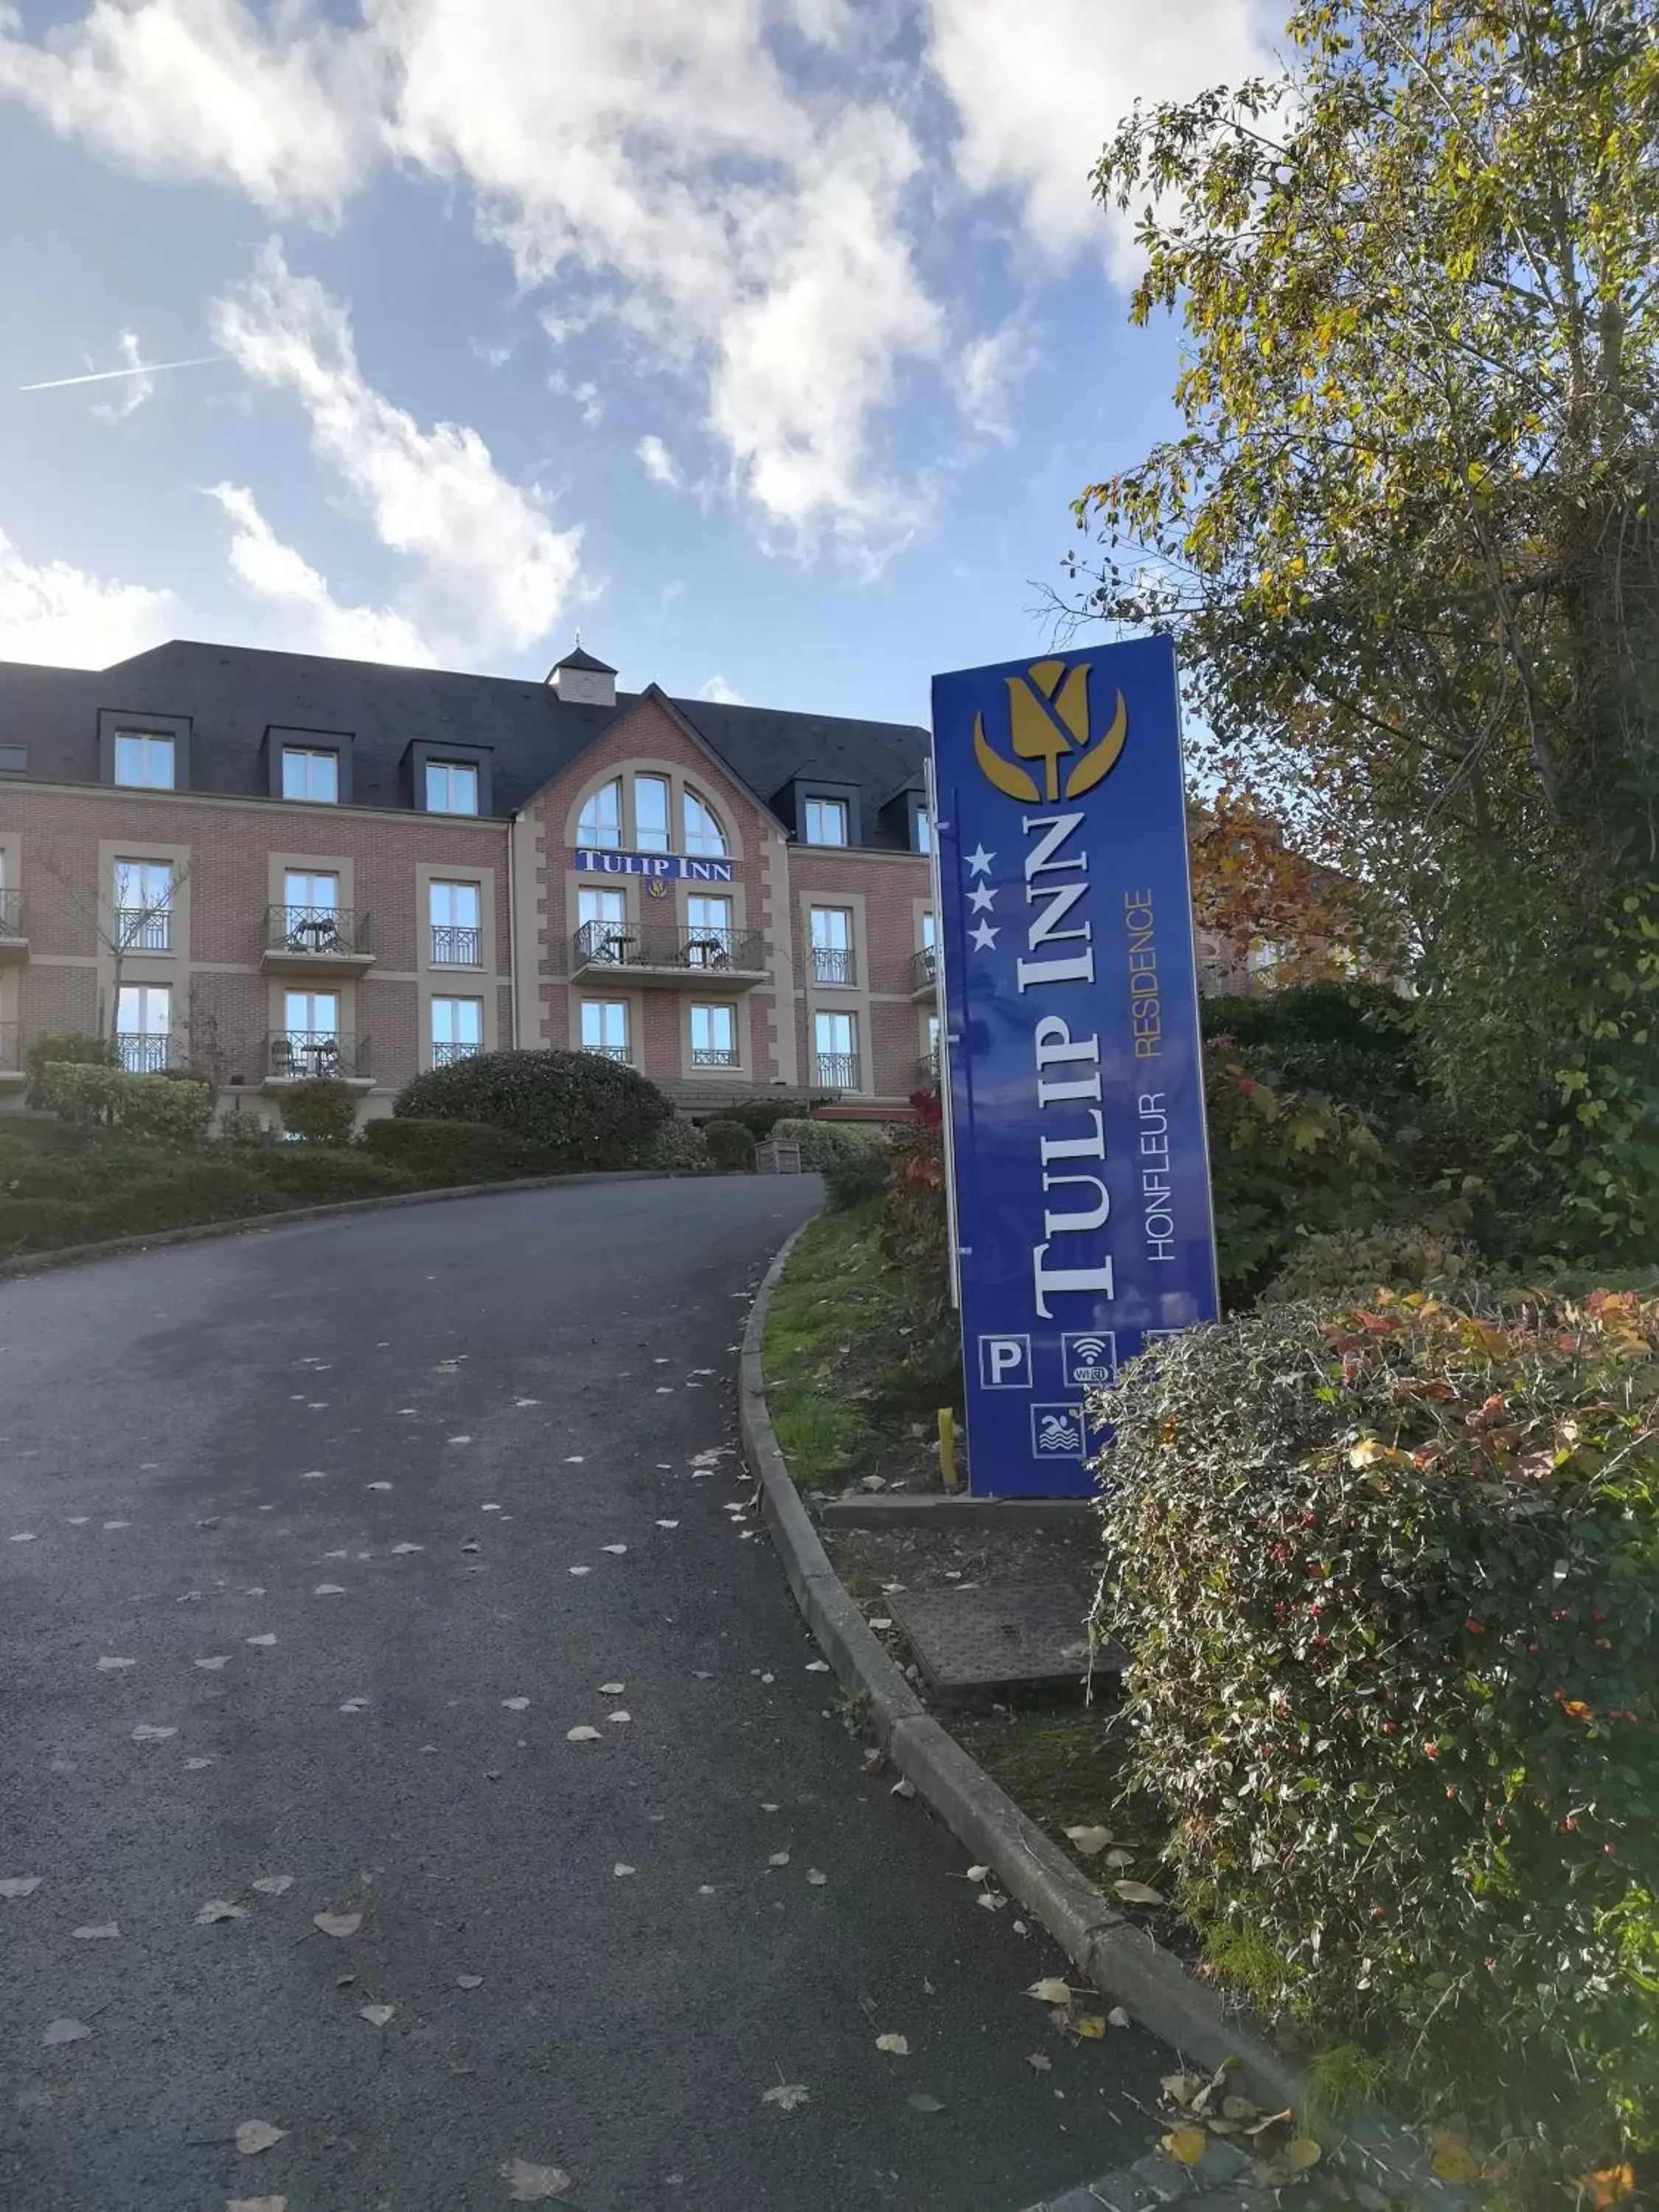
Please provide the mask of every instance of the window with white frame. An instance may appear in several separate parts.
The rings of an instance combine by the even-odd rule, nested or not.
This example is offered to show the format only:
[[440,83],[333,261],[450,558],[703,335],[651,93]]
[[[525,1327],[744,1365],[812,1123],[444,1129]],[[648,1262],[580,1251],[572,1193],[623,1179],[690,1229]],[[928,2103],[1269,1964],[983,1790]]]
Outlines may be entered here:
[[857,1091],[860,1086],[856,1018],[849,1013],[817,1012],[814,1016],[814,1082],[820,1087],[833,1090]]
[[168,1064],[171,1030],[171,988],[167,985],[122,985],[118,994],[117,1050],[120,1067],[131,1073],[151,1073],[165,1069]]
[[619,779],[606,784],[591,794],[582,806],[578,818],[576,842],[579,847],[589,848],[617,848],[622,845],[622,786]]
[[853,944],[853,917],[850,908],[814,907],[810,909],[810,946],[811,978],[815,983],[834,986],[854,986],[857,980]]
[[845,799],[829,798],[807,798],[804,806],[804,836],[805,842],[811,845],[846,847],[848,842],[848,808]]
[[337,872],[301,869],[284,870],[281,945],[289,950],[313,952],[335,952],[345,949],[346,940],[340,916],[340,878]]
[[684,850],[689,855],[699,857],[726,857],[729,848],[725,831],[714,810],[697,794],[687,787],[683,796]]
[[686,898],[687,931],[686,958],[688,965],[717,968],[729,967],[732,961],[732,903],[730,898],[693,894]]
[[483,1049],[483,1004],[478,998],[434,997],[431,1002],[431,1056],[434,1067],[476,1054]]
[[338,803],[338,756],[334,750],[284,746],[282,757],[283,797],[286,799],[322,804]]
[[173,789],[175,782],[175,741],[171,736],[152,732],[125,732],[116,733],[113,749],[114,781],[118,785],[141,788]]
[[629,1057],[629,1011],[627,1000],[609,1001],[584,999],[580,1010],[581,1048],[625,1062]]
[[620,963],[627,957],[630,945],[625,894],[617,890],[582,887],[578,890],[578,955],[587,961]]
[[727,1004],[693,1004],[690,1009],[692,1066],[736,1069],[738,1065],[735,1007]]
[[425,770],[426,807],[428,811],[462,815],[477,815],[479,786],[477,766],[469,763],[428,760]]
[[671,849],[670,819],[670,787],[668,779],[659,775],[641,774],[633,779],[635,848],[643,852],[665,853]]
[[290,989],[283,994],[283,1028],[271,1038],[271,1074],[304,1079],[337,1079],[348,1073],[348,1042],[340,1033],[340,999],[336,992]]
[[480,886],[475,882],[434,879],[428,885],[430,957],[433,965],[477,967],[482,965],[483,957]]
[[167,952],[172,950],[172,912],[174,883],[173,865],[169,862],[118,858],[114,865],[114,898],[116,942],[125,952]]

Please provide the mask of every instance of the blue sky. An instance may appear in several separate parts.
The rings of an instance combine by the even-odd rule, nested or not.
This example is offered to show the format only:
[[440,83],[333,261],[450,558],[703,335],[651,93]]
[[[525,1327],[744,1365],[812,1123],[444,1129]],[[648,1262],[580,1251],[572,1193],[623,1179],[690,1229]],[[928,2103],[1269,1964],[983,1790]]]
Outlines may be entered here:
[[[1170,428],[1174,337],[1127,326],[1132,239],[1090,202],[1086,172],[1109,129],[1134,100],[1176,97],[1261,65],[1273,11],[1260,0],[0,0],[0,204],[28,211],[0,234],[0,657],[101,665],[173,635],[541,676],[578,629],[627,683],[823,711],[924,720],[931,672],[1017,655],[1044,635],[1036,601],[1073,540],[1068,500]],[[98,370],[216,355],[208,365],[45,392],[19,386]]]

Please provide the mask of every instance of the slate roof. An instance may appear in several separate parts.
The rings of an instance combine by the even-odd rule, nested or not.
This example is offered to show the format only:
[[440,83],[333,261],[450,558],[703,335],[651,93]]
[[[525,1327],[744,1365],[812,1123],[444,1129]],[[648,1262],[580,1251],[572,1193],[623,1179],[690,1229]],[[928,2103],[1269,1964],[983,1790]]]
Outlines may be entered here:
[[[268,727],[351,733],[354,805],[407,809],[402,762],[410,742],[459,743],[491,748],[495,813],[511,814],[570,764],[609,722],[641,695],[619,692],[616,708],[560,701],[550,687],[534,681],[409,668],[176,640],[97,672],[0,662],[0,744],[27,746],[27,780],[97,784],[99,711],[191,717],[192,790],[265,798],[270,789],[261,750]],[[864,843],[905,848],[902,810],[882,816],[884,804],[918,781],[929,740],[922,727],[678,698],[672,702],[740,779],[769,802],[800,774],[857,787],[862,796]]]

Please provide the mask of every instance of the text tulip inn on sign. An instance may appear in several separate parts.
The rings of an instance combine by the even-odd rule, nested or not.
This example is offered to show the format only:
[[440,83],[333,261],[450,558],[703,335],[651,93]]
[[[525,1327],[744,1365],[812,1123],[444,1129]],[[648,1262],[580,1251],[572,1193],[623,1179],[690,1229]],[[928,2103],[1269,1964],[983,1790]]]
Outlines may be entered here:
[[1090,1402],[1148,1342],[1215,1316],[1217,1305],[1175,664],[1169,641],[1152,639],[936,678],[933,737],[951,1121],[966,1382],[969,1486],[983,1494],[1083,1494],[1110,1429]]

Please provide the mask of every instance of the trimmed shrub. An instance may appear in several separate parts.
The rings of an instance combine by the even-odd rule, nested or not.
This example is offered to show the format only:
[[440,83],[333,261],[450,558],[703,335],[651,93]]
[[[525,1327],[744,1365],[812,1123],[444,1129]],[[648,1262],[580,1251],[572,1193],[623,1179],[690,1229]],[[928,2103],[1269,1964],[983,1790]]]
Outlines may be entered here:
[[1469,1245],[1446,1223],[1419,1222],[1384,1227],[1368,1232],[1334,1232],[1304,1237],[1292,1247],[1287,1264],[1262,1295],[1267,1302],[1282,1304],[1304,1299],[1364,1296],[1382,1288],[1399,1290],[1453,1283],[1468,1273],[1474,1256]]
[[392,1110],[399,1118],[434,1118],[482,1122],[513,1132],[545,1149],[549,1171],[621,1170],[639,1166],[656,1131],[672,1116],[672,1106],[664,1093],[635,1070],[593,1053],[526,1050],[473,1055],[416,1077],[399,1095]]
[[886,1188],[890,1169],[888,1147],[884,1142],[879,1147],[859,1143],[830,1152],[822,1170],[830,1210],[842,1211],[881,1195]]
[[813,1119],[781,1119],[770,1132],[774,1141],[799,1144],[803,1168],[824,1172],[831,1158],[839,1158],[855,1149],[878,1150],[886,1144],[890,1125],[858,1122],[833,1122]]
[[419,1182],[434,1187],[527,1178],[546,1171],[544,1151],[507,1131],[483,1124],[447,1120],[386,1117],[370,1121],[364,1129],[362,1146],[376,1159],[390,1164]]
[[1154,1791],[1173,1820],[1172,1865],[1214,1960],[1265,2004],[1379,2051],[1394,2081],[1516,2150],[1517,2194],[1659,2139],[1659,1301],[1610,1294],[1462,1306],[1387,1293],[1368,1308],[1276,1307],[1171,1341],[1128,1370],[1109,1408],[1117,1431],[1101,1514],[1114,1571],[1095,1625],[1127,1643],[1134,1784]]
[[392,1163],[378,1159],[357,1146],[309,1142],[281,1144],[256,1154],[238,1151],[238,1166],[296,1204],[324,1204],[419,1188],[420,1179]]
[[643,1164],[655,1169],[702,1173],[710,1172],[714,1164],[704,1131],[693,1122],[678,1116],[663,1124],[653,1134]]
[[109,1061],[46,1062],[40,1068],[35,1085],[40,1103],[56,1113],[63,1121],[79,1126],[115,1126],[123,1086],[130,1079]]
[[117,1109],[118,1126],[126,1133],[142,1141],[173,1147],[196,1147],[206,1142],[216,1099],[212,1085],[204,1080],[159,1074],[122,1076]]
[[1279,1087],[1311,1092],[1361,1109],[1389,1124],[1418,1112],[1425,1087],[1416,1051],[1411,1003],[1381,985],[1328,982],[1283,988],[1249,996],[1219,996],[1200,1002],[1206,1039],[1231,1039],[1250,1070]]
[[824,1096],[803,1097],[780,1091],[732,1103],[716,1118],[740,1122],[757,1143],[765,1141],[773,1133],[776,1124],[784,1118],[805,1116],[814,1105],[824,1103]]
[[756,1147],[754,1140],[742,1123],[715,1119],[704,1126],[703,1135],[708,1159],[715,1171],[747,1171],[752,1168]]
[[343,1146],[349,1143],[356,1130],[357,1109],[356,1095],[342,1081],[325,1077],[299,1083],[282,1096],[280,1106],[284,1128],[291,1134],[316,1144]]
[[42,1037],[29,1048],[26,1058],[28,1081],[27,1103],[40,1109],[51,1104],[43,1090],[43,1072],[49,1064],[88,1064],[109,1067],[118,1064],[114,1048],[107,1039],[85,1033],[70,1032]]

